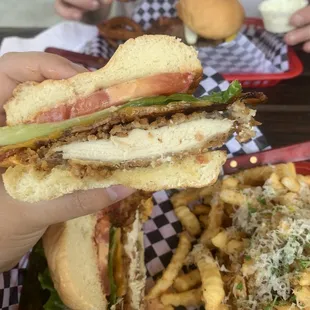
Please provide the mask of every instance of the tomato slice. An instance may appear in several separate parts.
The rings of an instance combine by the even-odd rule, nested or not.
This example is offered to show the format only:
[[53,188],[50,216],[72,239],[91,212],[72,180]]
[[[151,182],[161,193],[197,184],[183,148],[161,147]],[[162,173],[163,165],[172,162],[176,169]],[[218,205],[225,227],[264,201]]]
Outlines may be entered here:
[[134,80],[115,85],[103,90],[99,90],[85,98],[79,98],[72,102],[63,104],[55,108],[38,113],[34,119],[33,123],[44,123],[61,121],[89,114],[114,106],[120,105],[134,99],[150,97],[161,95],[168,95],[176,93],[183,93],[187,92],[193,82],[194,76],[190,73],[166,73]]

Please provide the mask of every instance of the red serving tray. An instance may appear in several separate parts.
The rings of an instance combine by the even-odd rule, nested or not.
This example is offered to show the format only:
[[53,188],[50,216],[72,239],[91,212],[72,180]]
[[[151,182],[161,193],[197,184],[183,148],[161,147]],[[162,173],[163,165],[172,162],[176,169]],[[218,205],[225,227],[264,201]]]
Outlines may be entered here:
[[305,174],[310,175],[310,162],[308,162],[310,159],[310,141],[302,143],[288,146],[251,154],[246,154],[234,157],[227,160],[223,167],[224,173],[227,174],[233,174],[242,170],[256,167],[261,166],[292,162],[296,165],[296,168],[300,174]]
[[[290,79],[294,78],[300,75],[303,71],[303,65],[293,49],[290,46],[288,49],[289,67],[289,71],[282,73],[267,74],[261,73],[238,73],[230,74],[221,73],[226,80],[231,81],[237,80],[241,83],[244,88],[251,88],[270,87],[276,85],[283,80]],[[245,25],[255,25],[260,28],[264,27],[262,19],[250,18],[245,21]]]

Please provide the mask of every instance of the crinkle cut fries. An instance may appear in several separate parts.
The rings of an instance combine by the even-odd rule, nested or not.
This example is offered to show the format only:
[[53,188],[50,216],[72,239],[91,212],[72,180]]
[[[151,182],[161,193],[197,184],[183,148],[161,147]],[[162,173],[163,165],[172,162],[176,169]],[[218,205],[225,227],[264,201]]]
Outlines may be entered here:
[[[201,189],[191,189],[179,192],[171,197],[175,212],[185,231],[181,233],[178,247],[169,265],[155,285],[148,293],[146,299],[158,309],[171,309],[178,306],[197,306],[204,305],[207,310],[240,309],[264,309],[268,310],[301,309],[310,309],[310,176],[297,175],[294,163],[267,166],[246,170],[234,175],[225,177],[217,182],[213,186]],[[182,272],[184,265],[189,267],[187,272]],[[192,248],[192,240],[196,245]]]

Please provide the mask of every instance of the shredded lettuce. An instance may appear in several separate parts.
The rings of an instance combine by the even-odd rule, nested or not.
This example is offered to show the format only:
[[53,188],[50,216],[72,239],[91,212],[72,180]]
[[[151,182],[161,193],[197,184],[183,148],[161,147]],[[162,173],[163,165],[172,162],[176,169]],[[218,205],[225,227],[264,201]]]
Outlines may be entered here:
[[53,310],[68,309],[63,303],[54,287],[48,268],[47,267],[45,271],[44,272],[39,274],[38,278],[40,282],[41,286],[44,290],[48,290],[50,294],[49,298],[43,307],[46,310]]
[[[44,310],[70,310],[63,303],[60,298],[55,288],[54,287],[53,282],[50,275],[48,267],[47,266],[43,273],[39,273],[38,278],[39,281],[43,290],[47,290],[49,293],[49,297],[43,307]],[[44,252],[42,247],[41,246],[37,246],[35,250],[37,254],[45,258]]]

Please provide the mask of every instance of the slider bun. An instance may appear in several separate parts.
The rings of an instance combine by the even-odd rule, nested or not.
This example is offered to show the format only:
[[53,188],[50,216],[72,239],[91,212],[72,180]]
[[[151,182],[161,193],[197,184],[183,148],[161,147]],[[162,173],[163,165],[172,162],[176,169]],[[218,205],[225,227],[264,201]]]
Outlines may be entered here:
[[92,310],[107,309],[107,301],[103,293],[98,270],[97,259],[97,252],[93,237],[97,219],[95,215],[90,215],[52,226],[50,226],[43,237],[43,245],[49,268],[54,285],[61,299],[70,309],[79,310],[83,310],[87,309]]
[[105,188],[114,185],[121,184],[133,188],[151,192],[165,189],[182,188],[199,188],[213,184],[217,179],[223,165],[226,160],[226,153],[219,150],[198,155],[190,155],[182,159],[164,163],[154,168],[150,166],[145,168],[141,167],[127,170],[116,170],[108,177],[95,177],[87,176],[82,179],[76,176],[69,170],[65,168],[57,167],[53,169],[49,172],[36,170],[32,167],[18,165],[7,169],[3,176],[4,185],[8,193],[15,199],[31,203],[46,200],[51,200],[76,191],[98,188]]
[[180,0],[177,6],[178,15],[186,25],[200,36],[208,39],[219,40],[225,39],[239,32],[245,17],[244,9],[238,0]]
[[186,45],[174,37],[162,35],[145,35],[135,39],[131,39],[119,47],[107,65],[98,71],[82,73],[65,80],[47,80],[41,83],[30,82],[19,85],[15,90],[12,97],[4,107],[6,114],[7,124],[11,126],[32,121],[38,112],[47,111],[75,98],[84,98],[98,90],[104,89],[113,85],[140,78],[165,73],[186,73],[190,72],[195,75],[195,81],[192,86],[192,91],[196,88],[202,73],[202,68],[195,49]]

